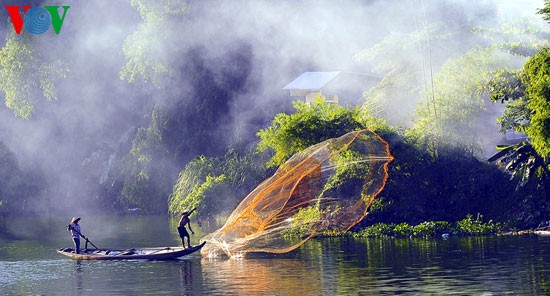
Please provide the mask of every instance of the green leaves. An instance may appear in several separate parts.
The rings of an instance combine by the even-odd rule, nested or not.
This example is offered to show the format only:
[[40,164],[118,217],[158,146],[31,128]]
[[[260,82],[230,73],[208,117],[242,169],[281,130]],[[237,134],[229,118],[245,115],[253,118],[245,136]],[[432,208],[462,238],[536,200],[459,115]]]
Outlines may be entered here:
[[416,225],[412,226],[407,223],[393,224],[387,224],[381,223],[369,226],[357,233],[356,236],[363,237],[396,237],[400,238],[407,237],[416,237],[431,238],[440,236],[444,234],[473,235],[484,235],[493,234],[503,230],[505,226],[500,223],[496,223],[492,221],[484,222],[481,220],[482,216],[478,214],[478,219],[474,220],[472,215],[468,214],[465,218],[456,222],[454,226],[450,223],[446,221],[426,221]]
[[5,106],[14,111],[15,115],[27,120],[34,114],[34,97],[41,95],[49,100],[56,100],[57,97],[55,84],[59,78],[65,78],[69,70],[65,63],[59,60],[46,60],[45,57],[32,41],[31,37],[20,36],[11,33],[2,49],[0,49],[0,91],[4,93]]
[[199,216],[219,214],[232,210],[248,193],[254,187],[265,178],[267,172],[262,164],[264,163],[263,155],[252,152],[241,155],[231,148],[224,156],[214,157],[207,157],[201,156],[191,160],[180,173],[169,199],[169,213],[178,213],[188,208],[197,207]]
[[525,86],[525,95],[527,99],[527,107],[530,111],[531,117],[528,124],[525,124],[525,132],[529,138],[534,148],[543,159],[550,157],[550,48],[545,48],[539,52],[525,63],[522,79]]
[[489,161],[499,161],[506,164],[504,169],[518,179],[521,186],[525,185],[531,177],[535,176],[543,182],[548,182],[548,176],[550,148],[550,49],[546,48],[539,51],[524,64],[523,71],[508,72],[500,70],[489,85],[490,95],[493,100],[499,100],[506,103],[507,108],[499,121],[503,130],[512,129],[523,132],[528,136],[527,141],[514,145],[498,147],[501,151],[491,157]]
[[521,82],[521,76],[520,78],[521,71],[517,70],[505,70],[499,69],[487,84],[484,91],[485,92],[489,93],[490,97],[492,101],[499,101],[502,103],[509,101],[515,100],[524,96],[525,86]]
[[550,1],[546,0],[543,8],[537,9],[537,13],[542,15],[543,20],[550,22]]
[[424,93],[425,100],[429,103],[420,105],[417,111],[417,116],[413,127],[407,134],[417,139],[419,143],[424,143],[433,156],[437,157],[439,151],[443,147],[457,147],[474,155],[480,150],[479,121],[486,105],[482,91],[483,87],[492,78],[490,74],[499,69],[510,67],[510,61],[503,58],[492,50],[485,50],[473,49],[456,59],[448,61],[437,76],[435,82],[436,88],[433,93]]
[[281,113],[276,115],[270,127],[260,130],[257,134],[261,140],[258,146],[258,151],[265,151],[272,148],[274,155],[267,163],[268,167],[275,167],[280,165],[286,161],[291,155],[308,147],[330,138],[338,137],[350,131],[362,129],[361,119],[359,117],[359,109],[348,110],[340,106],[328,104],[321,100],[319,100],[310,105],[300,101],[294,102],[294,106],[297,111],[293,114],[289,114]]
[[120,72],[120,78],[129,82],[134,82],[139,76],[145,83],[150,83],[156,87],[162,87],[164,78],[168,75],[171,75],[173,71],[167,58],[167,54],[163,51],[163,45],[176,36],[169,36],[168,34],[173,31],[171,27],[170,19],[174,17],[179,18],[186,14],[188,10],[187,4],[181,3],[183,1],[171,0],[132,0],[131,5],[137,8],[143,20],[136,31],[126,38],[123,45],[123,52],[126,59],[126,64]]
[[503,230],[503,225],[500,223],[495,223],[491,220],[487,222],[482,222],[482,216],[478,214],[478,217],[474,221],[472,215],[467,215],[466,218],[456,222],[456,230],[455,230],[458,234],[469,235],[492,234],[496,233]]

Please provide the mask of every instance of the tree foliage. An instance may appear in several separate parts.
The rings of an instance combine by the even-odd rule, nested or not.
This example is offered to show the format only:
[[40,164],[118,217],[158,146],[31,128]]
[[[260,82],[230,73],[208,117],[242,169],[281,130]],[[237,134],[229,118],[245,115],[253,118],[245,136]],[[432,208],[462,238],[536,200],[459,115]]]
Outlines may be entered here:
[[497,120],[501,127],[500,132],[504,133],[509,130],[524,132],[523,123],[528,122],[531,115],[524,98],[525,86],[521,81],[521,70],[498,70],[485,87],[490,96],[490,99],[494,102],[506,103],[506,108],[502,115]]
[[[537,187],[547,194],[550,190],[550,96],[548,84],[550,80],[550,49],[543,49],[525,63],[523,71],[510,72],[500,71],[490,83],[488,88],[492,99],[506,104],[506,110],[499,119],[503,131],[511,129],[527,134],[527,139],[518,144],[496,146],[500,151],[491,157],[488,161],[495,161],[514,178],[518,180],[518,190],[532,180],[537,179]],[[542,202],[541,208],[548,207],[547,203]],[[537,196],[531,196],[534,200]]]
[[392,32],[380,42],[371,47],[361,51],[354,58],[359,61],[367,61],[374,64],[372,71],[383,76],[382,80],[374,87],[366,91],[363,96],[365,103],[364,107],[376,111],[378,116],[383,116],[392,124],[409,125],[411,118],[411,111],[415,109],[417,100],[421,95],[423,91],[427,91],[430,87],[429,74],[434,66],[431,61],[427,62],[431,57],[430,49],[423,48],[422,44],[439,43],[448,42],[452,35],[446,29],[445,24],[438,22],[421,28],[409,33],[402,33]]
[[537,12],[537,13],[542,15],[543,20],[550,22],[550,2],[549,0],[545,0],[544,5],[543,7],[538,9]]
[[14,33],[10,33],[5,45],[0,51],[0,91],[4,93],[5,97],[5,105],[14,112],[16,116],[26,119],[30,118],[34,112],[34,101],[36,97],[41,95],[48,100],[56,100],[57,96],[55,84],[59,78],[65,78],[69,70],[67,66],[59,60],[48,58],[34,42],[32,37],[25,35],[17,35]]
[[539,50],[549,44],[550,34],[542,22],[532,17],[525,17],[512,20],[504,18],[499,20],[498,26],[492,27],[479,26],[472,28],[472,32],[481,37],[485,42],[484,46],[497,52],[507,53],[512,56],[523,57],[529,57],[533,55]]
[[545,48],[541,50],[526,62],[522,71],[509,72],[500,70],[488,84],[488,90],[492,100],[506,104],[506,110],[499,119],[503,131],[511,129],[527,134],[527,141],[514,145],[500,147],[502,151],[494,155],[490,160],[495,161],[500,159],[508,163],[506,169],[514,174],[518,170],[524,173],[515,174],[521,177],[519,182],[524,183],[533,175],[540,177],[544,176],[543,172],[548,171],[548,159],[550,155],[550,93],[548,85],[550,81],[550,49]]
[[180,170],[191,160],[200,154],[207,157],[223,155],[231,141],[231,126],[227,125],[231,104],[247,87],[246,83],[251,70],[248,47],[244,46],[227,52],[232,58],[212,69],[201,48],[192,48],[184,56],[188,62],[178,70],[187,74],[184,78],[188,91],[176,96],[167,98],[164,102],[156,105],[150,117],[149,125],[139,128],[134,138],[131,150],[125,157],[121,167],[123,188],[121,196],[125,207],[147,207],[149,212],[166,213],[168,196]]
[[[550,192],[549,166],[550,142],[550,108],[548,88],[549,78],[549,48],[548,31],[529,30],[532,47],[529,52],[522,52],[524,56],[531,56],[520,70],[499,70],[486,86],[486,90],[493,101],[506,104],[506,109],[498,120],[501,127],[501,132],[512,130],[526,134],[528,139],[517,144],[496,146],[500,151],[488,160],[498,162],[500,166],[518,180],[518,190],[535,177],[538,181],[538,187],[544,191]],[[548,21],[548,14],[549,2],[546,0],[544,9],[539,9],[538,13],[543,15],[544,19]]]
[[550,157],[550,48],[544,48],[526,62],[524,69],[523,83],[525,84],[525,95],[527,99],[527,107],[531,112],[531,117],[525,128],[525,132],[534,148],[541,157],[546,160]]
[[165,212],[167,191],[161,189],[166,186],[166,181],[162,181],[163,162],[158,161],[159,151],[162,151],[164,114],[158,110],[155,110],[152,115],[151,125],[148,128],[142,127],[138,129],[134,138],[131,149],[127,155],[123,158],[121,171],[123,176],[123,184],[122,191],[120,196],[122,205],[126,208],[138,208],[147,213],[154,213]]
[[[524,57],[531,55],[544,46],[548,45],[548,31],[532,18],[523,18],[511,21],[501,18],[494,20],[497,25],[490,27],[486,26],[468,27],[468,20],[464,20],[458,25],[454,18],[428,23],[426,16],[417,16],[423,23],[419,24],[415,21],[409,34],[391,33],[376,45],[363,51],[355,57],[359,60],[367,60],[374,65],[374,70],[384,77],[377,86],[365,92],[365,107],[378,111],[394,125],[396,120],[391,118],[403,112],[402,109],[416,109],[416,117],[412,118],[413,128],[409,135],[416,137],[419,145],[423,145],[434,157],[438,157],[438,149],[448,146],[458,147],[472,154],[478,154],[484,143],[478,133],[480,127],[486,126],[491,123],[480,121],[487,115],[484,89],[485,83],[493,77],[495,71],[504,69],[511,70],[516,69],[523,61]],[[409,121],[397,121],[409,127]],[[455,40],[466,40],[461,44],[455,44]],[[411,106],[418,102],[420,107]]]
[[269,172],[264,166],[266,154],[259,154],[252,151],[242,154],[233,149],[229,149],[225,155],[216,157],[210,157],[200,156],[189,162],[179,175],[178,179],[175,183],[169,202],[169,213],[177,214],[187,209],[197,207],[198,216],[212,216],[227,213],[233,210],[244,197],[265,178]]
[[291,114],[281,113],[276,115],[272,122],[271,126],[261,130],[257,134],[260,139],[258,147],[258,151],[265,151],[271,149],[274,153],[273,157],[267,162],[268,167],[275,167],[280,165],[286,161],[291,155],[308,147],[328,139],[338,137],[348,132],[362,128],[359,109],[357,108],[350,110],[340,106],[326,103],[322,100],[318,100],[310,105],[306,103],[299,101],[294,102],[295,113]]
[[410,131],[410,135],[416,138],[420,145],[424,145],[433,157],[437,157],[441,147],[456,147],[474,155],[481,151],[479,129],[486,107],[486,103],[482,88],[494,76],[490,75],[499,69],[510,67],[509,61],[490,49],[482,50],[474,49],[456,59],[450,61],[445,64],[435,80],[436,87],[434,93],[424,93],[428,97],[432,97],[432,104],[423,104],[418,107],[414,126]]
[[261,139],[256,152],[250,151],[244,154],[238,153],[231,148],[224,157],[206,157],[202,156],[193,160],[186,165],[185,169],[181,171],[170,199],[170,212],[177,213],[186,208],[198,207],[200,215],[217,214],[223,211],[230,211],[255,187],[269,175],[273,170],[266,169],[266,166],[274,168],[295,153],[324,140],[340,136],[350,131],[361,129],[365,126],[376,128],[382,126],[382,122],[371,117],[357,108],[351,110],[319,100],[311,105],[301,102],[294,102],[296,112],[291,114],[281,113],[275,116],[270,127],[261,130],[257,133]]
[[[548,48],[548,34],[546,38],[545,48],[537,49],[524,65],[522,70],[510,71],[501,70],[497,72],[495,76],[488,84],[487,88],[492,100],[507,104],[503,114],[498,120],[501,126],[501,131],[513,130],[527,134],[527,139],[517,144],[496,146],[500,151],[491,157],[488,161],[494,161],[513,178],[517,180],[516,191],[521,192],[522,197],[517,200],[517,219],[533,228],[539,221],[548,219],[550,208],[548,197],[550,190],[550,90],[550,52]],[[544,19],[548,21],[549,2],[546,0],[544,9],[540,9],[538,13],[544,15]],[[529,182],[535,179],[537,182]]]
[[145,82],[160,88],[163,84],[163,80],[174,73],[174,69],[170,66],[169,54],[163,51],[163,46],[171,39],[176,37],[169,34],[173,30],[166,30],[171,27],[171,22],[172,18],[180,18],[186,14],[188,10],[187,4],[181,1],[175,0],[131,0],[131,5],[137,9],[142,17],[143,21],[135,32],[128,36],[123,45],[123,51],[126,61],[125,65],[120,72],[121,79],[133,82],[139,77]]

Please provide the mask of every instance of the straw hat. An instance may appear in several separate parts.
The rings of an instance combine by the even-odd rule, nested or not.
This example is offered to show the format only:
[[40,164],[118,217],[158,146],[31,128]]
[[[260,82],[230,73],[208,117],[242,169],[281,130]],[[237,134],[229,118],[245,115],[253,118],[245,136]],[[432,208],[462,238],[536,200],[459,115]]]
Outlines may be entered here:
[[71,224],[76,223],[79,221],[80,221],[81,218],[79,217],[73,217],[71,221]]

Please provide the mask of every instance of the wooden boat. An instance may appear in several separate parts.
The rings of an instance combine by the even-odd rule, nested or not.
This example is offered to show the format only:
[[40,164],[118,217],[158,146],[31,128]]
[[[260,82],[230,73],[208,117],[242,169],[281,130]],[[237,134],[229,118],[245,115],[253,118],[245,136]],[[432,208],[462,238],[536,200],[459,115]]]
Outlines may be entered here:
[[76,254],[72,248],[64,248],[56,250],[58,253],[69,257],[76,260],[156,260],[171,260],[199,251],[204,246],[206,242],[203,242],[202,244],[188,248],[176,247],[139,248],[125,249],[83,249],[80,254]]

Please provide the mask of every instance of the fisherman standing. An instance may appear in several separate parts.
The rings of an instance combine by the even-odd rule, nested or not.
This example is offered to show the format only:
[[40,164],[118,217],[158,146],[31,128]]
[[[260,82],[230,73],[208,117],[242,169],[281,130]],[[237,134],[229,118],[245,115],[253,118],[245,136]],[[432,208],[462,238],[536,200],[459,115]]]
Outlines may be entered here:
[[192,230],[189,217],[192,212],[196,210],[196,208],[191,209],[193,210],[188,211],[184,211],[181,215],[181,217],[177,229],[182,242],[183,248],[185,248],[185,240],[184,238],[186,237],[188,242],[187,244],[190,249],[191,247],[190,240],[190,236],[188,232],[187,233],[186,224],[188,227],[192,234],[194,234],[194,231]]
[[75,253],[80,254],[80,234],[81,236],[80,225],[77,223],[79,222],[81,218],[79,217],[73,217],[70,223],[67,227],[67,230],[71,232],[72,239],[74,243],[75,247]]

